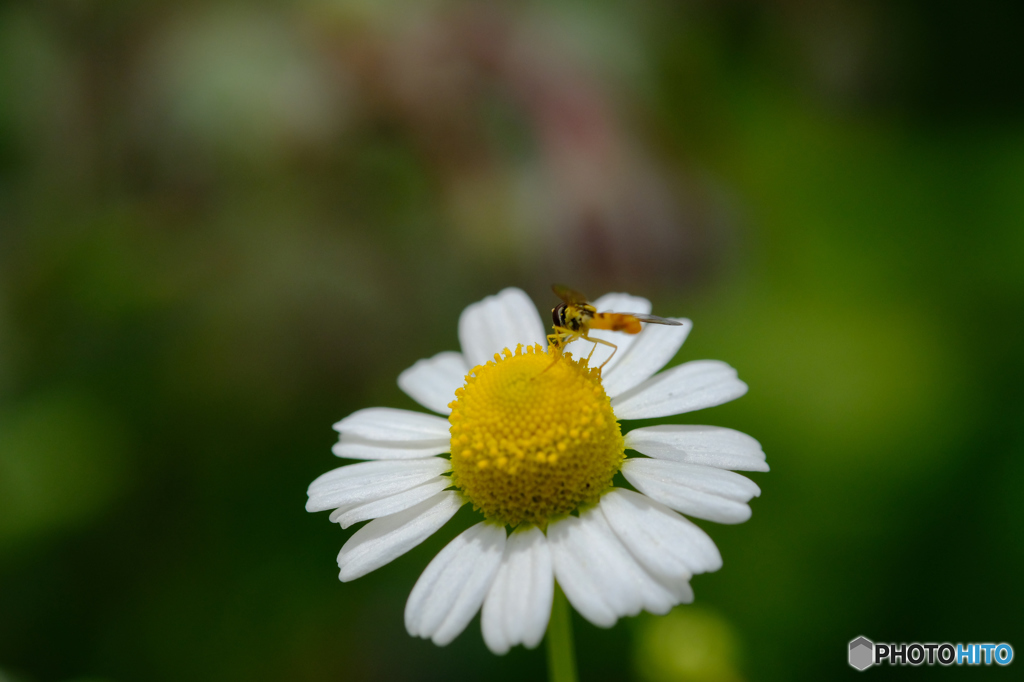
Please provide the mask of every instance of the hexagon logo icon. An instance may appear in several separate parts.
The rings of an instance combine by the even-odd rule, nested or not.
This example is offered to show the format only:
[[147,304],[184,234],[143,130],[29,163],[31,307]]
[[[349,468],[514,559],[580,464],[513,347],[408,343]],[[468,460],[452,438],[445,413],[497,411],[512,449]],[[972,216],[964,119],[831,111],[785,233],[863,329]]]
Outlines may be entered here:
[[873,650],[874,646],[873,642],[861,636],[849,642],[849,664],[858,670],[862,671],[873,665]]

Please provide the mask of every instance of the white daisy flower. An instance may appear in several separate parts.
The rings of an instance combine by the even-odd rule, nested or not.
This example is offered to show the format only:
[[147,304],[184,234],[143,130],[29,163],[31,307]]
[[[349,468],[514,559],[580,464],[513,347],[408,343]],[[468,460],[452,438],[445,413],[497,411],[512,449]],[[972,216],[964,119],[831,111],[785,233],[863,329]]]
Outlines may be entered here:
[[[368,461],[339,467],[317,478],[308,488],[307,511],[333,510],[330,519],[344,527],[370,520],[345,542],[338,557],[341,581],[357,579],[406,553],[437,531],[466,503],[471,503],[486,519],[460,534],[431,561],[411,591],[404,615],[408,632],[444,646],[460,634],[481,607],[483,639],[494,654],[505,654],[514,645],[537,646],[546,633],[556,579],[572,606],[589,621],[602,628],[643,610],[662,615],[678,604],[692,601],[691,575],[719,569],[723,560],[707,534],[679,513],[722,523],[742,523],[752,514],[747,502],[761,491],[752,481],[729,470],[769,471],[759,442],[742,433],[722,427],[669,425],[639,428],[622,435],[618,420],[666,417],[718,405],[742,396],[748,388],[728,364],[710,360],[693,361],[657,373],[679,350],[693,324],[680,318],[681,326],[648,325],[636,336],[593,330],[591,335],[613,341],[619,348],[602,369],[612,349],[597,345],[589,364],[566,355],[557,361],[543,349],[546,328],[526,293],[511,288],[468,307],[458,321],[462,352],[445,352],[418,362],[398,376],[398,385],[416,401],[444,417],[390,408],[361,409],[333,425],[341,437],[332,452],[339,457]],[[647,299],[611,293],[593,303],[598,311],[651,312]],[[611,485],[617,471],[639,492]],[[625,457],[627,448],[646,457]]]

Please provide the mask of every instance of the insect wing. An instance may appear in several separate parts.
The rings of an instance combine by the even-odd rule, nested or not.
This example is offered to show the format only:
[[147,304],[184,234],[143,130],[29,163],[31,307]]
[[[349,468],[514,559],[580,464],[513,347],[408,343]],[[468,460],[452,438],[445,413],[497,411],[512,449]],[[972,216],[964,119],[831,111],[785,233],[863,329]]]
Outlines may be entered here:
[[552,291],[567,304],[585,304],[589,301],[586,296],[579,292],[563,285],[556,284],[552,286]]
[[681,322],[674,320],[657,316],[635,313],[624,313],[624,315],[628,315],[635,318],[641,322],[675,326],[682,326]]

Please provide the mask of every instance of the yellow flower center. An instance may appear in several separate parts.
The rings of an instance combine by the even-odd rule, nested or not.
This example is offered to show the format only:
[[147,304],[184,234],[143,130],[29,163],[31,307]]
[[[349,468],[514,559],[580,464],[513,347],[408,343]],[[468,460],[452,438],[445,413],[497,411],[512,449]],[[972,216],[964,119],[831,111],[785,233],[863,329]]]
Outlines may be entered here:
[[515,526],[524,521],[544,526],[550,518],[571,512],[583,504],[594,503],[610,485],[624,458],[624,440],[600,380],[600,370],[589,368],[585,360],[574,361],[569,353],[557,360],[538,345],[523,350],[521,343],[514,354],[507,348],[491,362],[474,368],[450,405],[452,481],[488,519]]

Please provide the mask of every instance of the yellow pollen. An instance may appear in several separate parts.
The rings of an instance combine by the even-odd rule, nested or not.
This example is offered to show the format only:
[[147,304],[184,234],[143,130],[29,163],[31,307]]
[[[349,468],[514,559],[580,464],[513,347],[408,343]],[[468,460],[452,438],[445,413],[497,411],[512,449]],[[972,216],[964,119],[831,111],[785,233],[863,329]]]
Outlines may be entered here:
[[525,348],[520,343],[514,354],[506,348],[491,361],[474,368],[450,405],[452,481],[488,519],[515,526],[524,521],[544,526],[551,518],[569,513],[584,504],[594,503],[610,485],[624,458],[624,440],[600,380],[600,370],[589,368],[585,360],[574,361],[568,352],[557,360],[538,345]]

